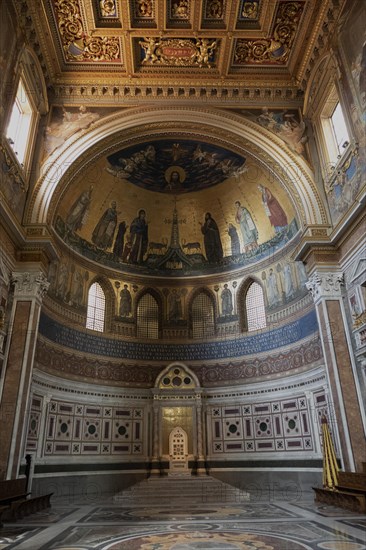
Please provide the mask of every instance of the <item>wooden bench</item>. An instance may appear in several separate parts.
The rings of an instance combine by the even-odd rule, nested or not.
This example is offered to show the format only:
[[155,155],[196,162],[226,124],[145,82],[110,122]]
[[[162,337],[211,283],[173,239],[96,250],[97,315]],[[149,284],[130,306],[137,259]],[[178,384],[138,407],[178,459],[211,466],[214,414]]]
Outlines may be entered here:
[[338,483],[334,491],[326,488],[313,488],[316,494],[315,501],[323,502],[357,512],[366,513],[366,472],[340,472],[338,474]]
[[44,509],[50,507],[50,499],[53,493],[32,497],[31,493],[27,492],[27,477],[17,479],[0,481],[0,526],[2,526],[1,519],[10,520],[10,521],[23,518],[25,516]]

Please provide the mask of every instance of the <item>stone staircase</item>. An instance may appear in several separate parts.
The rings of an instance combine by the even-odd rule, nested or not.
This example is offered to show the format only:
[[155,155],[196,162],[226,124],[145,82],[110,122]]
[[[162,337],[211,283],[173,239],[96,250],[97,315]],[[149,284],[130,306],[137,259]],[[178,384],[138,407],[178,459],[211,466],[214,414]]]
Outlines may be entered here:
[[200,505],[207,503],[241,503],[250,501],[250,494],[232,486],[210,476],[184,476],[180,477],[168,476],[161,477],[151,477],[142,481],[135,485],[131,486],[114,496],[113,500],[117,503],[129,506],[149,506],[154,505],[165,506],[178,505]]

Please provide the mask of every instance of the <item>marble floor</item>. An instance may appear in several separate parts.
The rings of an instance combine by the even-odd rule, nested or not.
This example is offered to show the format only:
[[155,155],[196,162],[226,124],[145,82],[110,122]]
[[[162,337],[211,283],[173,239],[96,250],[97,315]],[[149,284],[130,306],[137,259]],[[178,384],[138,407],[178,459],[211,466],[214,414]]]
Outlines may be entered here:
[[0,549],[36,550],[227,550],[366,550],[366,516],[315,502],[310,494],[308,499],[290,498],[286,501],[258,500],[253,499],[249,502],[177,504],[163,502],[159,505],[142,504],[135,506],[115,502],[112,497],[84,500],[51,498],[52,508],[39,512],[13,523],[7,522],[0,530]]

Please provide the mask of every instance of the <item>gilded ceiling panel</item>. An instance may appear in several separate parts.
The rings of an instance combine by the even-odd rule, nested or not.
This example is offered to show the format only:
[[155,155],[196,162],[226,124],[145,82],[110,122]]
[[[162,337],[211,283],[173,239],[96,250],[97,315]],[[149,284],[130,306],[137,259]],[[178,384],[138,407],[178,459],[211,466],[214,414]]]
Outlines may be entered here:
[[272,65],[285,64],[288,60],[293,42],[300,22],[304,7],[304,2],[279,2],[274,21],[274,25],[270,36],[263,38],[257,38],[251,39],[239,38],[235,41],[232,62],[234,66],[240,66],[260,64]]
[[173,68],[175,73],[194,67],[198,75],[198,69],[218,68],[221,75],[237,73],[246,67],[266,66],[275,68],[287,66],[301,29],[306,28],[310,18],[307,0],[269,2],[264,0],[245,1],[209,0],[199,3],[188,0],[171,0],[159,3],[149,0],[139,0],[124,2],[117,0],[43,0],[50,20],[47,25],[56,33],[52,41],[58,45],[61,64],[67,71],[77,68],[90,70],[91,63],[98,70],[108,71],[109,66],[113,72],[118,65],[123,76],[141,75],[141,69],[149,68],[148,74],[158,76],[162,69]]
[[86,23],[83,17],[80,0],[52,0],[53,11],[57,26],[59,38],[62,46],[64,61],[69,62],[80,62],[87,63],[91,62],[106,63],[122,63],[121,42],[119,36],[99,36],[86,33]]

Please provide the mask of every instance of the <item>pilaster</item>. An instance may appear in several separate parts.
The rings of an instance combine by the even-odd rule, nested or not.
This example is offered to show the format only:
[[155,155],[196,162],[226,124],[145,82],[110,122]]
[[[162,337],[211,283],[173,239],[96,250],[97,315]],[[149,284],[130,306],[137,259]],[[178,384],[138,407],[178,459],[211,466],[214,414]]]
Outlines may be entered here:
[[343,466],[345,470],[350,471],[361,470],[362,464],[366,455],[366,446],[362,419],[360,411],[361,407],[359,389],[356,383],[354,358],[351,350],[349,329],[342,297],[343,273],[338,270],[326,270],[316,270],[312,273],[306,286],[313,296],[316,309],[324,355],[339,435]]
[[5,479],[17,478],[23,451],[24,434],[27,424],[24,420],[28,409],[29,394],[38,329],[42,299],[50,286],[42,271],[20,271],[14,272],[12,277],[13,291],[13,301],[3,373],[0,390],[1,398],[1,412],[0,437],[1,441],[0,454],[0,478]]

